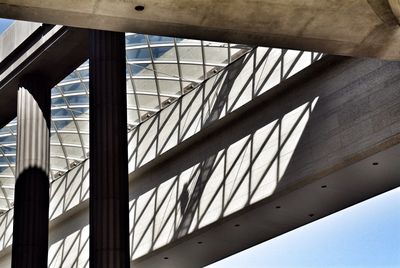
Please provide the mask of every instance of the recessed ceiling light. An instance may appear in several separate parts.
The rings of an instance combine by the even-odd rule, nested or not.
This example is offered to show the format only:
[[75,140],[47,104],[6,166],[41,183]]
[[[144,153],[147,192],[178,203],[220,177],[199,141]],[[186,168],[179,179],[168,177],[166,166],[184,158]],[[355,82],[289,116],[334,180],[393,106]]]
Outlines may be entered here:
[[170,259],[168,257],[164,257],[165,260]]
[[327,188],[327,185],[322,185],[321,188]]
[[138,11],[143,11],[144,10],[144,6],[142,5],[137,5],[136,7],[135,5],[135,10]]
[[374,162],[373,164],[372,162],[372,165],[376,165],[375,166],[380,164],[378,162]]

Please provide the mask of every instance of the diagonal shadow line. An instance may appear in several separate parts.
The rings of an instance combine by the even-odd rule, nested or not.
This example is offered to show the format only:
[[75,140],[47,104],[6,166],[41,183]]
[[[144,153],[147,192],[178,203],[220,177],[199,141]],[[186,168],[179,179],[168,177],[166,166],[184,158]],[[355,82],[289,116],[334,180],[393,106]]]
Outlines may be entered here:
[[262,89],[268,81],[280,63],[283,62],[283,59],[287,51],[288,50],[283,50],[281,54],[278,58],[277,60],[271,69],[268,74],[264,79],[261,85],[258,87],[258,82],[257,85],[258,89],[257,90],[255,94],[257,96],[259,95]]
[[53,256],[49,263],[50,268],[51,266],[56,259],[57,255],[58,255],[57,252],[59,252],[61,248],[62,248],[65,241],[65,238],[64,238],[60,241],[62,241],[58,247],[55,252],[56,252]]
[[[179,200],[175,205],[173,209],[170,212],[163,224],[159,230],[159,232],[155,240],[155,242],[156,242],[166,226],[170,218],[174,213],[174,209],[177,209],[180,204],[181,200]],[[224,158],[222,154],[215,162],[213,166],[210,171],[211,174],[215,171],[219,164],[222,160]],[[197,177],[197,173],[200,172],[200,164],[196,169],[196,170],[189,180],[187,184],[189,184],[190,185],[193,180]],[[173,230],[174,232],[177,230]],[[186,209],[186,206],[185,207]]]
[[[133,227],[131,233],[132,235],[135,228],[135,227],[139,222],[141,218],[144,214],[147,208],[152,200],[156,195],[156,191],[157,192],[159,187],[156,187],[156,188],[151,195],[146,203],[146,204],[139,215],[137,219],[134,219],[134,222]],[[168,194],[171,191],[174,186],[174,184],[172,184],[170,188],[167,192]],[[146,227],[146,231],[147,233],[147,229]],[[162,201],[161,204],[162,206]],[[157,211],[156,209],[155,211]],[[136,206],[135,207],[136,209]]]
[[[75,195],[78,190],[79,192],[79,190],[82,185],[84,180],[81,178],[83,178],[81,172],[83,168],[81,165],[81,168],[79,168],[70,181],[70,183],[67,182],[68,186],[65,190],[64,192],[63,199],[64,199],[63,210],[61,211],[65,212],[66,210],[66,209],[70,203],[68,201],[66,205],[65,202],[66,198],[65,193],[67,193],[73,185],[73,184],[78,177],[79,175],[80,181],[78,188],[75,191],[71,198],[72,200]],[[68,181],[68,177],[67,175],[67,179]]]
[[[86,172],[82,171],[82,184],[80,188],[80,201],[83,201],[87,192],[89,191],[89,182],[87,181],[88,179],[89,170],[87,167]],[[85,192],[83,192],[84,187],[83,189],[83,184],[86,180],[88,184],[88,190],[87,188]]]
[[[174,207],[169,214],[166,220],[159,230],[158,234],[154,240],[154,244],[151,246],[154,247],[155,242],[156,242],[161,234],[170,218],[173,214],[175,208],[176,210],[180,203],[181,202],[176,202],[175,206]],[[194,170],[196,171],[192,172],[191,178],[188,183],[189,184],[197,177],[197,173],[200,172],[200,165]],[[146,232],[147,234],[148,228],[150,228],[150,225],[148,225],[144,231],[144,235]],[[176,179],[176,182],[179,182],[180,176],[179,174]],[[212,170],[213,173],[218,165],[217,163]],[[217,162],[220,162],[223,158],[221,155]],[[136,251],[137,247],[132,251],[132,257],[135,251]],[[133,227],[131,233],[132,234],[134,230],[134,228]],[[137,220],[135,224],[139,223],[138,222],[138,220]],[[144,211],[145,210],[142,210],[142,214]],[[153,219],[151,220],[154,220],[154,216]]]
[[298,62],[304,53],[304,51],[300,51],[293,62],[292,63],[286,72],[284,76],[283,76],[281,81],[282,81],[286,80],[289,76],[291,72],[294,68],[295,66]]
[[67,258],[67,257],[72,250],[73,246],[79,238],[82,232],[82,230],[79,230],[78,234],[76,236],[72,242],[71,245],[65,254],[62,255],[64,255],[61,261],[62,265],[64,263]]
[[[72,202],[73,202],[74,198],[80,191],[84,182],[85,178],[82,179],[81,179],[79,184],[76,188],[72,195],[69,199],[69,203],[68,201],[66,205],[65,206],[65,210],[63,211],[66,211]],[[72,181],[71,184],[72,186]],[[83,171],[82,172],[83,174]]]
[[[228,169],[229,170],[224,172],[224,179],[217,188],[210,202],[208,203],[204,212],[200,218],[200,221],[197,223],[200,224],[200,222],[204,217],[208,211],[209,207],[210,208],[213,201],[216,197],[221,189],[225,186],[226,179],[233,170],[240,157],[243,153],[250,142],[252,142],[252,138],[249,138],[249,139],[243,146],[241,150],[235,160],[231,165],[232,166]],[[273,127],[267,136],[265,140],[262,145],[262,147],[266,147],[265,146],[268,142],[272,136],[279,124],[279,122],[275,123]],[[224,212],[222,208],[221,213],[219,218],[221,218]],[[224,205],[220,206],[223,208]],[[243,178],[245,177],[244,175]],[[224,202],[225,204],[225,199]]]
[[[134,247],[133,252],[135,252],[140,244],[144,238],[149,229],[152,225],[155,225],[155,219],[157,214],[160,210],[163,204],[167,197],[172,191],[172,190],[175,186],[176,182],[176,179],[171,185],[167,192],[158,206],[157,208],[157,203],[155,199],[155,210],[153,214],[152,218],[144,229],[145,230],[142,234],[137,242],[136,246]],[[158,192],[158,189],[160,187],[157,187],[157,191],[156,189],[154,192]],[[151,202],[147,202],[146,207],[149,203]],[[149,201],[151,200],[150,198]],[[152,241],[153,243],[153,238]]]
[[[6,230],[10,228],[10,227],[13,222],[13,216],[8,223],[7,227],[6,225]],[[5,246],[6,245],[10,245],[9,244],[11,241],[13,236],[11,234],[10,236],[6,242]],[[6,231],[5,234],[6,236]]]
[[[272,135],[280,124],[281,119],[280,119],[274,126],[269,133],[267,137],[254,157],[246,171],[243,175],[239,183],[236,187],[233,193],[231,191],[230,197],[226,203],[226,205],[223,204],[220,216],[220,219],[232,200],[247,176],[251,172],[251,168],[253,164],[258,158],[267,144],[270,139]],[[270,169],[275,161],[279,156],[280,151],[285,145],[293,132],[297,127],[299,123],[302,119],[311,105],[309,103],[299,116],[295,123],[292,127],[284,141],[280,146],[277,152],[271,160],[268,166],[262,176],[263,178]],[[216,190],[211,200],[207,205],[205,210],[197,224],[196,229],[207,213],[209,208],[210,208],[213,201],[216,197],[224,184],[226,180],[224,179]],[[263,180],[260,180],[253,191],[253,193],[250,193],[246,205],[248,205],[252,197],[257,190],[259,186]],[[225,178],[227,177],[227,175],[224,175]],[[243,146],[247,146],[247,142],[246,144]],[[234,166],[234,164],[231,165]]]
[[[142,139],[139,140],[135,149],[129,158],[130,162],[134,155],[135,155],[137,159],[138,155],[138,149],[143,140],[146,135],[142,135]],[[136,160],[136,168],[140,166],[150,149],[153,145],[154,142],[156,142],[156,136],[151,142],[149,146],[141,160],[140,159],[139,164]],[[195,96],[193,96],[189,104],[186,108],[184,112],[180,115],[180,118],[182,118],[192,106],[193,101],[197,98],[197,96],[200,92],[198,89]],[[243,55],[232,63],[228,68],[228,69],[233,67],[230,67],[238,63],[236,62],[244,59],[243,58],[249,59],[249,53]],[[179,122],[174,126],[173,131],[180,126]],[[201,83],[204,88],[204,84],[208,81],[208,78]],[[167,141],[164,144],[162,149],[164,149],[165,145],[166,145],[170,138],[170,137],[168,137]],[[178,99],[181,104],[181,100],[183,96],[182,96]],[[186,136],[188,129],[187,130],[182,136]],[[208,96],[207,99],[211,95],[212,91]],[[174,111],[170,112],[169,116],[173,113],[173,112]],[[173,133],[172,130],[170,136],[172,136]],[[227,71],[225,68],[223,72]],[[165,126],[165,122],[163,126],[164,127]],[[176,107],[175,105],[174,110]]]
[[[88,187],[85,192],[81,195],[81,201],[85,200],[86,195],[90,194],[89,193],[90,187]],[[83,174],[84,178],[83,176],[83,181],[84,181],[88,179],[89,171],[88,169],[84,175]],[[86,197],[89,198],[89,196]]]
[[[200,110],[202,115],[205,106],[204,103],[209,101],[209,100],[221,83],[221,82],[224,78],[225,73],[226,73],[229,68],[234,68],[231,66],[234,66],[244,58],[246,62],[247,62],[250,57],[247,53],[246,55],[234,62],[226,69],[225,69],[219,74],[218,78],[214,80],[212,88],[209,92],[205,98],[203,96],[203,105],[199,107],[197,113],[195,114],[200,114],[199,112]],[[164,150],[165,147],[168,143],[171,137],[172,137],[178,127],[182,126],[178,122],[173,128],[170,132],[160,151]],[[178,136],[185,137],[188,132],[198,117],[196,116],[191,119],[191,121],[187,127],[186,124],[186,120],[183,127],[186,130],[180,136],[178,132]],[[179,122],[183,118],[188,111],[190,111],[193,106],[192,104],[197,97],[197,95],[196,95],[191,98],[191,101],[183,113],[179,115],[180,119]],[[205,93],[206,86],[205,86],[209,79],[207,79],[201,83],[201,87],[200,88],[198,88],[202,90],[197,90],[198,93]],[[204,127],[203,125],[202,128]]]
[[[61,188],[61,187],[64,183],[67,184],[69,183],[67,181],[69,173],[67,174],[66,174],[60,183],[57,187],[56,190],[50,199],[50,203],[54,199],[57,193]],[[52,213],[51,213],[49,218],[52,218],[56,212],[60,205],[60,204],[65,202],[65,195],[61,195],[63,196],[60,198],[55,206],[55,208]],[[77,171],[74,175],[72,179],[70,184],[65,187],[64,192],[67,192],[76,178],[77,176],[80,172],[82,168],[82,165],[80,165]],[[63,213],[65,210],[65,206],[63,206],[62,211]]]
[[[175,112],[176,108],[182,105],[182,96],[181,96],[173,107],[171,111],[169,113],[165,121],[162,125],[161,128],[157,129],[157,135],[155,135],[149,144],[147,149],[143,155],[142,159],[139,161],[136,167],[139,167],[155,142],[157,142],[157,138],[162,130],[166,126],[168,121],[172,116]],[[180,116],[184,116],[190,109],[190,108],[197,97],[197,95],[199,95],[201,91],[197,90],[188,105]],[[150,128],[152,127],[152,125],[147,128],[146,132],[139,141],[138,144],[133,152],[134,153],[138,154],[138,150]],[[179,122],[176,122],[174,129],[178,127]],[[152,124],[154,123],[155,119],[155,118],[159,118],[159,116],[155,117],[154,118]]]
[[[171,217],[174,213],[174,207],[175,209],[178,207],[179,203],[178,201],[170,212],[163,225],[160,229],[158,234],[154,242],[156,242],[166,226],[166,225]],[[214,173],[220,162],[224,159],[224,155],[226,155],[226,152],[222,153],[224,154],[221,154],[217,161],[214,163],[213,167],[210,172],[210,174]],[[191,178],[188,183],[189,184],[192,182],[197,175],[197,170],[191,177]],[[243,147],[241,152],[240,153],[240,154],[235,161],[237,162],[240,157],[240,156],[245,149],[245,147]],[[196,169],[199,170],[199,167]],[[234,167],[230,168],[233,169],[233,168]],[[175,231],[174,229],[173,231]]]
[[[230,108],[228,109],[227,113],[231,113],[242,95],[244,94],[245,90],[250,83],[251,82],[255,79],[255,76],[259,69],[260,69],[262,65],[267,63],[267,58],[270,54],[272,50],[272,48],[269,48],[265,53],[259,63],[255,66],[253,66],[253,71],[252,73],[246,81],[244,85],[232,104],[230,104]],[[248,56],[249,54],[249,60],[253,55],[256,59],[256,50],[254,50],[254,52],[250,54],[249,52]],[[245,64],[248,62],[244,63]]]
[[[185,235],[189,232],[190,224],[193,220],[195,215],[198,208],[200,198],[210,177],[210,171],[215,161],[217,156],[213,155],[201,163],[203,164],[199,165],[202,167],[193,192],[190,198],[189,202],[175,236],[177,237],[181,237]],[[239,66],[241,67],[228,70],[227,71],[225,82],[222,87],[213,108],[213,110],[208,118],[204,124],[206,126],[211,122],[219,118],[227,101],[228,96],[231,89],[236,79],[240,73],[243,68],[243,64]],[[239,64],[243,62],[243,57],[240,61],[234,62]]]
[[[157,129],[157,134],[151,141],[148,146],[148,148],[144,153],[141,159],[137,165],[137,167],[141,165],[143,161],[146,157],[154,143],[159,141],[156,139],[159,137],[161,132],[167,124],[167,123],[170,118],[174,113],[177,106],[176,104],[173,109],[168,115],[161,128]],[[203,91],[201,90],[197,90],[194,95],[191,99],[189,103],[184,110],[182,114],[179,115],[180,118],[183,118],[191,109],[193,105],[193,102],[197,99],[198,95]],[[176,129],[179,128],[179,123],[180,119],[175,124],[172,130],[170,130],[170,134],[168,135],[167,142],[171,138]],[[180,107],[182,104],[182,97],[176,102],[178,103]],[[192,124],[196,119],[196,117],[195,116],[189,126],[190,128]],[[200,89],[204,89],[204,83],[203,82]],[[137,147],[138,149],[141,144],[140,142]],[[182,136],[186,135],[186,133],[183,133]],[[199,107],[199,110],[201,110],[201,107]],[[144,137],[145,136],[143,136],[142,141]]]
[[12,220],[8,221],[9,215],[8,211],[3,218],[2,222],[1,223],[2,225],[5,220],[4,232],[3,230],[1,237],[0,235],[0,240],[3,239],[4,239],[3,242],[3,248],[5,248],[7,244],[6,238],[6,234],[11,222],[12,222]]
[[[146,129],[145,130],[141,138],[139,139],[138,144],[142,144],[142,143],[147,136],[147,135],[150,131],[154,124],[156,120],[156,117],[152,117],[152,118],[146,121],[146,122],[148,121],[150,122]],[[133,156],[135,153],[138,154],[139,146],[136,146],[136,147],[132,153],[131,155]],[[132,157],[131,157],[127,160],[130,161]],[[138,130],[138,136],[140,132]],[[139,166],[140,166],[140,164],[136,165]]]
[[[135,218],[133,223],[133,227],[130,233],[133,234],[135,227],[139,222],[141,218],[144,214],[152,199],[154,198],[159,187],[157,186],[153,192],[150,196],[148,200],[148,201],[144,207],[141,211],[137,219]],[[180,175],[176,176],[179,178]],[[136,202],[138,200],[135,200],[135,204]],[[138,206],[135,206],[135,210],[136,208]]]
[[89,236],[84,242],[82,246],[81,243],[82,234],[80,234],[80,239],[78,247],[79,249],[78,253],[73,263],[72,264],[72,268],[74,264],[78,265],[78,262],[79,258],[81,255],[85,247],[88,244],[89,240]]
[[[186,107],[183,113],[179,114],[179,122],[176,123],[168,136],[161,149],[161,151],[163,150],[168,143],[173,134],[177,129],[181,127],[180,123],[181,120],[185,117],[186,113],[191,112],[193,105],[194,107],[193,103],[197,98],[199,94],[205,95],[206,86],[206,82],[210,81],[209,80],[208,78],[207,80],[203,81],[199,87],[196,92],[197,94],[191,98],[190,102],[189,103]],[[188,117],[186,119],[182,128],[186,130],[182,133],[183,134],[178,133],[178,137],[179,139],[178,143],[185,137],[188,132],[200,114],[202,114],[204,107],[204,105],[200,105],[202,106],[199,106],[197,111],[195,114],[198,116],[194,116],[190,121],[188,126],[186,126]],[[203,96],[203,103],[209,100],[213,94],[213,91],[216,90],[215,84],[219,84],[219,83],[223,78],[226,71],[225,69],[224,71],[220,73],[218,77],[214,80],[212,89],[208,93],[205,98]]]
[[[265,177],[275,161],[280,156],[280,152],[282,148],[283,148],[298,125],[306,113],[310,105],[311,104],[308,104],[297,119],[295,123],[292,127],[284,141],[280,144],[277,151],[274,156],[271,160],[261,177]],[[227,202],[223,207],[222,212],[225,212],[230,203],[239,189],[244,180],[245,177],[250,173],[252,165],[257,158],[258,158],[262,151],[263,150],[259,150],[254,159],[252,159],[250,166],[249,166],[244,174],[243,174],[242,178],[229,198]],[[246,205],[248,205],[251,199],[260,185],[263,180],[261,180],[256,184],[255,188],[251,194],[249,196]],[[282,118],[280,118],[278,124],[281,125],[281,122]]]
[[[311,105],[311,103],[308,103],[291,129],[288,134],[284,141],[280,144],[277,152],[274,157],[276,159],[279,157],[281,149],[283,148],[299,124],[300,122],[306,114],[309,109],[310,109]],[[253,191],[249,197],[249,200],[251,200],[259,187],[263,180],[260,180],[255,186]],[[264,178],[271,166],[270,166],[264,172],[261,177]]]

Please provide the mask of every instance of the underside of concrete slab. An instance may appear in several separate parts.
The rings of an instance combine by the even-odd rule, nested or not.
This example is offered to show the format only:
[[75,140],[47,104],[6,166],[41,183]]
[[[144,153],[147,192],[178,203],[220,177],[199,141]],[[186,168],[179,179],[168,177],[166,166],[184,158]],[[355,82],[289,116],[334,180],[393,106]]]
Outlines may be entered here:
[[271,0],[251,0],[247,1],[235,0],[210,0],[196,1],[188,0],[106,1],[97,0],[89,1],[73,1],[51,0],[44,1],[2,0],[0,4],[0,17],[42,22],[87,28],[143,33],[199,39],[298,49],[323,52],[331,54],[356,56],[375,57],[385,59],[400,59],[400,53],[398,46],[400,39],[400,30],[398,17],[400,13],[399,0],[352,0],[320,1],[308,0],[304,1],[290,0],[285,1]]

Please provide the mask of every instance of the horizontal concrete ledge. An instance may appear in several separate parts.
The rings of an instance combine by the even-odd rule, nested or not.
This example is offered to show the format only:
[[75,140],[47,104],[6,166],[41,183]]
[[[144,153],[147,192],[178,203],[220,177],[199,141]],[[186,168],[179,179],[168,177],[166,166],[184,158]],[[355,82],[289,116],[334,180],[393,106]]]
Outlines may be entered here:
[[49,26],[43,26],[34,33],[34,38],[29,38],[17,48],[2,63],[2,69],[0,85],[0,127],[4,126],[16,117],[17,108],[16,104],[17,100],[17,93],[19,81],[24,75],[31,74],[37,74],[45,77],[48,83],[47,88],[53,87],[86,60],[88,56],[88,31],[82,29],[58,26],[48,29],[44,29]]
[[[287,111],[302,104],[307,100],[316,96],[317,92],[311,96],[305,95],[296,98],[289,102],[281,101],[279,105],[274,102],[288,98],[288,95],[295,94],[299,87],[303,86],[319,76],[338,66],[342,66],[355,61],[351,57],[333,56],[328,55],[319,60],[295,75],[284,81],[248,103],[219,120],[213,122],[205,129],[194,135],[136,170],[130,174],[129,178],[132,182],[130,192],[131,198],[135,198],[156,187],[166,180],[174,172],[185,169],[200,161],[195,156],[199,154],[204,150],[202,146],[205,140],[216,140],[220,133],[225,133],[227,128],[232,130],[231,126],[242,123],[246,125],[246,119],[250,115],[264,118],[257,122],[254,120],[256,124],[264,124],[266,120],[272,120]],[[239,132],[232,131],[227,140],[234,140],[239,138],[232,133],[239,133],[241,137],[246,135],[252,131],[251,128],[240,126],[243,130]],[[159,166],[170,166],[171,172],[162,173],[153,176]],[[218,140],[212,145],[214,151],[224,146]],[[271,114],[270,105],[282,107],[280,109]],[[194,157],[185,158],[185,154],[195,151],[197,149],[199,153],[193,153]],[[179,158],[181,163],[185,165],[172,166]],[[152,174],[152,180],[145,179]]]
[[[400,146],[396,145],[388,150],[372,155],[358,162],[331,173],[325,176],[317,178],[299,187],[294,187],[278,193],[262,201],[233,214],[152,252],[131,262],[131,266],[140,268],[161,267],[170,268],[203,267],[217,261],[312,222],[320,219],[373,197],[400,186],[400,173],[396,166],[400,158]],[[386,161],[384,174],[379,174],[382,170],[377,171],[372,169],[371,163],[376,161]],[[370,176],[364,176],[369,172]]]
[[[397,164],[400,159],[400,127],[399,110],[400,96],[397,89],[400,78],[400,63],[366,59],[354,59],[329,56],[316,63],[222,119],[216,122],[163,155],[150,162],[131,174],[131,198],[136,198],[148,190],[181,173],[197,163],[203,162],[223,149],[229,148],[237,141],[250,136],[262,127],[286,114],[302,104],[318,98],[307,124],[285,172],[271,195],[254,204],[248,204],[236,213],[219,218],[214,222],[175,240],[133,261],[132,266],[143,268],[148,267],[201,267],[240,251],[389,190],[400,186],[400,171]],[[220,173],[212,177],[217,180]],[[375,161],[380,165],[372,165]]]
[[385,0],[377,1],[369,0],[304,1],[290,0],[284,1],[262,0],[254,0],[242,1],[238,0],[202,1],[180,0],[117,1],[73,1],[49,0],[45,1],[1,0],[0,5],[0,17],[41,22],[78,27],[141,33],[237,43],[297,49],[341,55],[375,57],[386,59],[400,59],[398,47],[400,36],[400,29],[396,15],[396,9],[390,0],[391,5]]

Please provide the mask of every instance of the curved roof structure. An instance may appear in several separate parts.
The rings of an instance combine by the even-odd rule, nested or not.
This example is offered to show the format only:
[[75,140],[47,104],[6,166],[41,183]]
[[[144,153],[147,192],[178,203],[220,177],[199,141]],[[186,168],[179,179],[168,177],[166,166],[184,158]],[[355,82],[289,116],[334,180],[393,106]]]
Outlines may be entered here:
[[[167,106],[184,93],[196,87],[200,83],[217,72],[236,58],[250,49],[248,46],[206,41],[126,33],[126,60],[128,132],[136,126],[161,109]],[[51,127],[51,161],[51,181],[59,178],[66,172],[88,158],[89,146],[89,65],[86,61],[52,89],[51,98],[52,102],[51,113],[52,118]],[[17,122],[15,118],[5,127],[0,130],[0,211],[5,211],[13,206],[15,175]]]

